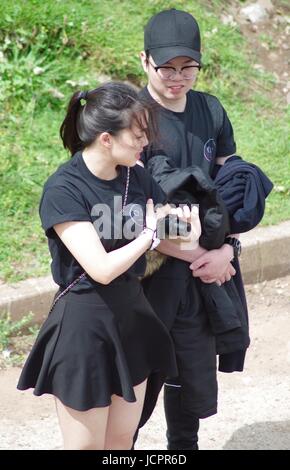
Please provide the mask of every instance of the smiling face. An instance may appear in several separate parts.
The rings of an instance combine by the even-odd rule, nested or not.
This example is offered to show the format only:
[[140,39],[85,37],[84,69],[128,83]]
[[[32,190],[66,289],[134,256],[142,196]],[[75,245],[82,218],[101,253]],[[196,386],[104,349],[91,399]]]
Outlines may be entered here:
[[[179,72],[173,79],[163,79],[156,71],[154,67],[156,65],[152,57],[146,58],[145,52],[141,52],[141,59],[144,71],[148,74],[148,89],[153,98],[163,106],[174,111],[183,111],[186,103],[186,94],[193,86],[197,77],[197,72],[192,79],[184,79]],[[198,63],[189,57],[176,57],[161,66],[168,67],[174,67],[178,69],[192,65],[198,65]]]

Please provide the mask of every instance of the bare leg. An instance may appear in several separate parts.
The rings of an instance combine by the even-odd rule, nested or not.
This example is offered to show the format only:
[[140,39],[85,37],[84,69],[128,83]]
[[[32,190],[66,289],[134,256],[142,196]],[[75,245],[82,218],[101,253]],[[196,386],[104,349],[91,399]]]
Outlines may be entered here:
[[95,408],[85,411],[78,411],[68,407],[61,403],[59,399],[55,398],[58,418],[63,438],[65,450],[104,450],[107,423],[109,412],[109,407]]
[[112,403],[110,407],[105,442],[105,450],[131,450],[133,442],[133,437],[139,423],[143,407],[147,382],[147,378],[145,381],[135,387],[134,390],[137,402],[132,403],[126,402],[123,398],[115,395],[112,396]]

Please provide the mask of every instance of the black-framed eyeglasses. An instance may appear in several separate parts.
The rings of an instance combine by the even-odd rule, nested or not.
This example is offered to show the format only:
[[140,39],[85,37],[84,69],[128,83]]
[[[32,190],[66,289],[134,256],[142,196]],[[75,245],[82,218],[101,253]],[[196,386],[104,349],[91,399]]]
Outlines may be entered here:
[[169,66],[157,66],[153,65],[150,61],[148,61],[149,63],[154,69],[161,79],[166,80],[173,79],[176,77],[177,73],[180,73],[181,77],[186,80],[188,80],[193,79],[201,68],[201,65],[193,65],[183,66],[178,68]]

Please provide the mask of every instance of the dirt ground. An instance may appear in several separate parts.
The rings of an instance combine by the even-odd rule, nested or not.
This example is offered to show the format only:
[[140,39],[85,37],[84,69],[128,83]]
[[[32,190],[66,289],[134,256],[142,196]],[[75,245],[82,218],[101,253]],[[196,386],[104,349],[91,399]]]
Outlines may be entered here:
[[[236,449],[262,449],[273,450],[277,449],[290,450],[290,276],[272,281],[247,286],[247,292],[251,322],[251,334],[252,342],[247,355],[246,365],[244,373],[225,374],[219,373],[219,414],[201,422],[200,437],[200,449]],[[16,367],[0,371],[0,449],[61,449],[61,438],[54,409],[53,399],[49,396],[37,397],[33,396],[31,391],[21,392],[15,389],[20,370]],[[137,449],[165,449],[165,425],[162,404],[162,395],[151,419],[140,433]]]
[[[252,342],[247,355],[244,373],[225,374],[219,373],[219,410],[218,414],[201,422],[200,435],[200,448],[206,450],[236,450],[241,449],[274,450],[279,449],[290,450],[290,276],[272,281],[246,287],[250,314],[251,336]],[[20,371],[19,367],[0,370],[0,450],[9,449],[61,449],[62,443],[54,408],[54,402],[51,396],[34,397],[31,391],[21,392],[16,390],[16,385]],[[274,9],[268,19],[256,26],[249,23],[240,24],[241,30],[247,37],[256,56],[256,68],[273,72],[277,80],[275,95],[277,102],[284,102],[290,93],[289,70],[289,17],[290,7],[278,0],[273,0]],[[136,449],[165,449],[165,426],[161,394],[158,404],[151,419],[140,433]],[[237,18],[237,2],[230,2],[227,12]]]
[[[289,43],[290,27],[290,3],[282,0],[258,0],[246,3],[258,3],[266,7],[268,14],[262,21],[252,22],[245,19],[241,14],[241,10],[245,5],[233,0],[224,4],[225,8],[224,17],[231,20],[238,25],[241,32],[247,39],[248,47],[252,52],[253,63],[253,67],[261,72],[269,72],[275,76],[275,88],[270,90],[265,86],[261,89],[261,84],[254,81],[249,82],[248,93],[254,92],[258,89],[266,95],[270,96],[278,106],[290,105],[290,47]],[[274,106],[275,112],[279,109]]]

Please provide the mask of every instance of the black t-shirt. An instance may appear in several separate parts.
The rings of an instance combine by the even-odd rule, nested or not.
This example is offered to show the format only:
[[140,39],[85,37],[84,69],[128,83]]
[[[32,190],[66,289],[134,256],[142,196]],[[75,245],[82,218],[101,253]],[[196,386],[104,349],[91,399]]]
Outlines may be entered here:
[[[227,156],[235,153],[236,147],[234,139],[232,126],[224,109],[217,98],[211,95],[201,92],[190,90],[187,94],[187,100],[184,112],[174,112],[157,104],[158,114],[159,138],[154,150],[150,146],[147,151],[143,153],[142,160],[144,164],[155,154],[164,154],[168,156],[176,163],[176,167],[181,168],[185,168],[192,165],[197,165],[206,173],[211,175],[215,164],[215,159],[218,157]],[[156,103],[149,93],[146,87],[139,94],[147,101]],[[215,122],[217,116],[220,123]],[[208,104],[210,100],[211,110]]]
[[[53,226],[60,223],[71,221],[88,221],[93,223],[104,247],[107,252],[122,247],[134,239],[143,229],[146,201],[152,197],[154,204],[166,204],[166,197],[163,191],[146,170],[137,164],[130,169],[130,177],[127,201],[123,211],[123,218],[121,213],[125,194],[127,171],[127,167],[119,167],[119,173],[117,177],[109,181],[98,178],[87,168],[81,152],[77,152],[69,161],[60,166],[54,174],[50,176],[45,184],[39,208],[42,225],[48,238],[49,247],[52,258],[51,268],[54,281],[62,288],[66,287],[78,277],[84,270],[63,243],[54,230]],[[144,255],[129,270],[137,275],[143,275],[146,266]],[[74,287],[74,291],[94,287],[97,283],[88,276]]]

